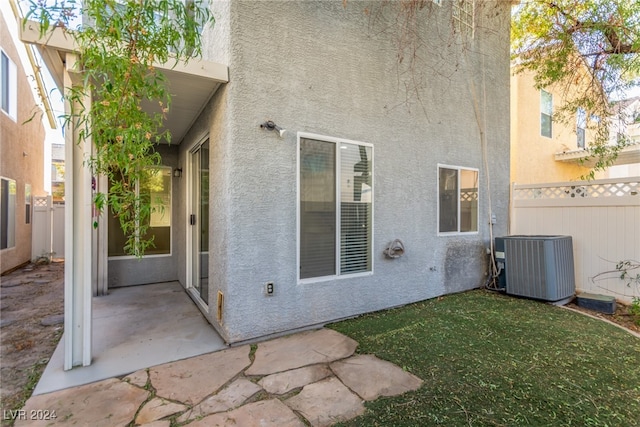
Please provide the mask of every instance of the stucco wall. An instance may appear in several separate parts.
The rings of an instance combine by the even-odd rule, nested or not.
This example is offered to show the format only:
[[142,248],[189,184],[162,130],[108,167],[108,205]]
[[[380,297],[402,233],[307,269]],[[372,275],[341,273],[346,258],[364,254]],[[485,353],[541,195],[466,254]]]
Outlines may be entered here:
[[[541,136],[540,121],[541,108],[540,103],[540,90],[536,89],[532,73],[517,73],[513,72],[511,79],[511,182],[522,184],[561,182],[576,180],[589,173],[590,169],[575,163],[561,162],[556,161],[554,155],[559,152],[577,150],[576,122],[564,123],[554,120],[552,126],[552,138]],[[553,111],[555,112],[563,103],[563,88],[549,88],[545,90],[553,95]],[[587,131],[586,144],[589,144],[591,135]]]
[[[215,317],[215,292],[220,289],[226,295],[222,322],[216,326],[226,340],[232,343],[477,287],[485,281],[486,249],[489,245],[489,197],[497,220],[494,235],[506,234],[509,172],[509,2],[486,3],[478,9],[476,37],[463,46],[451,26],[451,3],[440,7],[430,4],[422,12],[420,60],[413,69],[398,63],[394,35],[380,30],[386,25],[372,20],[365,10],[381,3],[344,2],[275,2],[235,1],[225,4],[229,11],[229,54],[230,82],[218,93],[196,127],[206,122],[217,145],[211,152],[211,170],[219,171],[211,183],[212,199],[211,232],[210,275],[217,275],[210,292],[210,319]],[[296,280],[297,131],[368,142],[374,145],[374,268],[371,276],[301,284]],[[477,235],[437,236],[437,163],[480,169],[480,230]],[[404,240],[407,254],[396,260],[385,259],[381,252],[395,237]],[[266,120],[273,120],[288,131],[283,138],[258,128]],[[482,125],[487,142],[485,169],[478,122]],[[275,283],[275,295],[265,296],[264,283]],[[384,16],[393,21],[395,11],[391,7]]]
[[0,36],[2,51],[16,64],[17,82],[17,117],[15,121],[0,110],[0,177],[16,180],[15,235],[15,246],[0,251],[0,272],[5,272],[31,260],[31,236],[32,224],[26,224],[25,193],[25,184],[30,184],[32,197],[46,195],[43,188],[44,182],[44,152],[45,130],[41,121],[43,113],[36,105],[27,74],[32,74],[32,70],[26,71],[22,65],[16,48],[6,25],[17,25],[12,21],[8,22],[7,17],[0,14]]

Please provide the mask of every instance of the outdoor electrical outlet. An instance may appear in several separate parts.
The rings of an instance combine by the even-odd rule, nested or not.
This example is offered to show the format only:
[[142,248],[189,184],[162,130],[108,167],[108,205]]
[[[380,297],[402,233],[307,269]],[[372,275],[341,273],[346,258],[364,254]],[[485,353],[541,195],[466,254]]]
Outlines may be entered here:
[[274,293],[274,283],[272,282],[268,282],[266,285],[266,293],[268,296],[272,296]]

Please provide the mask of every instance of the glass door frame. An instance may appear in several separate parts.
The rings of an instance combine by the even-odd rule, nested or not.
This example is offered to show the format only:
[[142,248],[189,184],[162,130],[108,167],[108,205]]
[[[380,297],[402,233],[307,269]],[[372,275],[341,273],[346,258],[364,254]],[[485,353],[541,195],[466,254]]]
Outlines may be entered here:
[[[200,241],[200,226],[201,222],[199,204],[201,191],[200,174],[201,169],[200,156],[202,147],[209,142],[209,136],[207,135],[202,138],[189,149],[187,153],[187,201],[185,214],[186,232],[186,268],[187,290],[205,311],[209,311],[209,301],[202,298],[200,282],[201,260]],[[192,224],[192,217],[195,213],[195,224]],[[208,253],[208,251],[202,253]]]

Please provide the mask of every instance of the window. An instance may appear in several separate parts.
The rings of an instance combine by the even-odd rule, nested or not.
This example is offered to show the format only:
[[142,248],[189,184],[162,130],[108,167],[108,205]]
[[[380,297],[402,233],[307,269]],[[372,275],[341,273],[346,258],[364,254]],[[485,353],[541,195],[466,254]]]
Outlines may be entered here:
[[581,108],[577,108],[576,123],[577,145],[578,149],[579,148],[585,149],[586,131],[586,111]]
[[[140,182],[137,189],[139,196],[150,201],[151,213],[147,220],[149,227],[144,238],[147,239],[153,236],[153,245],[145,250],[145,255],[163,255],[171,253],[171,187],[172,169],[168,167],[157,167],[149,169],[145,179]],[[108,217],[108,227],[109,231],[108,242],[108,256],[127,256],[124,247],[126,240],[126,236],[121,228],[119,219],[111,213]]]
[[469,233],[478,231],[478,170],[461,168],[453,166],[442,166],[438,165],[438,211],[439,233]]
[[0,51],[0,108],[15,121],[17,120],[17,73],[15,63],[6,55],[4,51]]
[[25,184],[25,221],[26,225],[31,223],[31,210],[32,202],[31,185],[29,184]]
[[454,30],[458,33],[463,34],[470,38],[474,38],[474,0],[455,0],[453,3],[452,10]]
[[299,235],[299,279],[339,276],[372,271],[373,147],[369,144],[303,134],[299,134],[298,145],[299,157],[298,161],[299,175],[298,189],[299,197],[298,217]]
[[541,120],[541,135],[550,138],[552,137],[552,125],[553,103],[553,98],[551,94],[543,90],[540,91],[541,96],[540,100]]
[[0,250],[10,248],[15,246],[15,232],[16,200],[16,181],[11,179],[0,178]]

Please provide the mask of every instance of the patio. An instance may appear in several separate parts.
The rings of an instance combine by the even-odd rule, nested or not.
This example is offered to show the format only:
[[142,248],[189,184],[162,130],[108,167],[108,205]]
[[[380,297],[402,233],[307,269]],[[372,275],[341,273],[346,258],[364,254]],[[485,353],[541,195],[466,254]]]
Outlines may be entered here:
[[60,341],[33,393],[37,395],[127,374],[140,369],[225,349],[227,346],[209,323],[205,319],[179,283],[175,281],[155,284],[111,289],[109,295],[93,298],[93,323],[92,328],[94,357],[91,366],[73,368],[69,371],[63,371],[64,335]]

